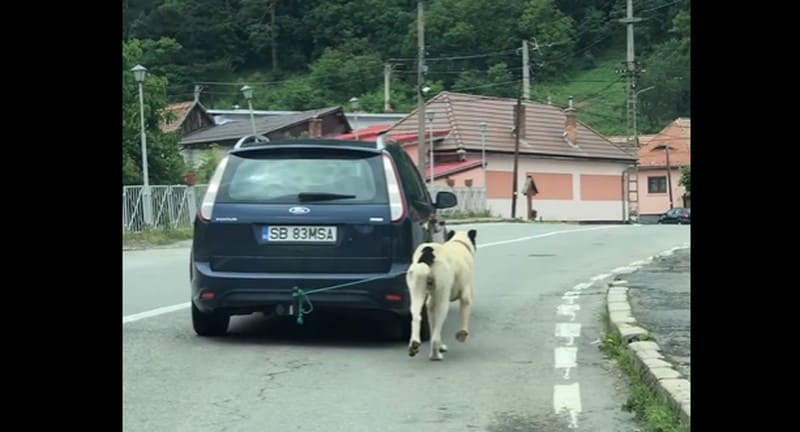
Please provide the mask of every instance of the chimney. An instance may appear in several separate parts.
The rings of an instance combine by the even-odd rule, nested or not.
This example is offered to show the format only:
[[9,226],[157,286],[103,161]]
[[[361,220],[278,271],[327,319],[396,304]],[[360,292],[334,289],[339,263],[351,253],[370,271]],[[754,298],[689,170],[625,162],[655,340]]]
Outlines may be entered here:
[[315,117],[310,120],[309,125],[309,138],[318,138],[322,137],[322,119]]
[[576,118],[575,109],[573,106],[573,99],[570,95],[569,100],[569,106],[564,112],[566,117],[564,137],[570,145],[575,145],[577,137],[577,122]]
[[[521,140],[526,138],[526,105],[523,103],[519,105],[519,114],[517,114],[517,106],[515,105],[514,125],[515,131],[518,124],[519,125],[519,129],[518,133]],[[517,123],[517,115],[519,115],[519,123]]]

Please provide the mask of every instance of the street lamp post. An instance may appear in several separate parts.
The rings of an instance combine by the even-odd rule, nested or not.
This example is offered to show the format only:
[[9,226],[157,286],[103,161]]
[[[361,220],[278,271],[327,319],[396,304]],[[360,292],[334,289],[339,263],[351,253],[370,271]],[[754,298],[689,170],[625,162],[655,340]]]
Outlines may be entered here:
[[433,127],[433,122],[435,115],[435,111],[427,111],[426,114],[427,119],[430,126],[430,157],[430,181],[432,187],[435,181],[434,168],[434,150]]
[[144,114],[143,89],[143,84],[147,75],[147,69],[143,66],[138,64],[131,69],[138,86],[140,110],[141,155],[142,159],[142,167],[143,183],[142,198],[144,221],[147,226],[152,225],[153,221],[151,194],[149,179],[149,175],[147,155],[147,149]]
[[240,90],[248,103],[252,132],[255,141],[257,138],[257,131],[254,118],[253,106],[252,105],[253,89],[249,86],[245,84]]
[[358,119],[359,99],[356,97],[352,97],[349,101],[353,110],[355,118],[355,139],[358,141],[360,137],[359,134],[359,129],[360,127],[358,123]]

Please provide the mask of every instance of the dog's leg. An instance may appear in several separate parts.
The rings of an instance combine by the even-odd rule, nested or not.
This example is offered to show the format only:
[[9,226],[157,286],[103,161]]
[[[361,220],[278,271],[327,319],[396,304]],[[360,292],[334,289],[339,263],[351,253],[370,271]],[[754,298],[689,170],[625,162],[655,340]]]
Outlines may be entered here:
[[449,304],[447,297],[440,295],[435,300],[432,308],[434,311],[433,320],[430,324],[431,326],[431,347],[429,356],[430,360],[443,360],[442,352],[446,351],[446,346],[443,351],[442,337],[441,336],[444,323],[447,315]]
[[[435,323],[436,311],[433,300],[433,296],[428,296],[426,304],[426,311],[428,320],[427,321],[430,328],[432,332],[433,323]],[[448,351],[447,347],[443,342],[440,346],[439,351],[443,353]]]
[[422,318],[421,313],[422,307],[425,300],[425,294],[424,285],[421,289],[418,284],[414,284],[411,288],[410,310],[411,314],[411,336],[409,342],[409,346],[408,350],[409,356],[415,356],[419,351],[421,344],[420,330]]
[[469,333],[469,321],[471,310],[471,285],[465,291],[460,300],[460,309],[461,329],[456,334],[456,339],[460,342],[465,342]]

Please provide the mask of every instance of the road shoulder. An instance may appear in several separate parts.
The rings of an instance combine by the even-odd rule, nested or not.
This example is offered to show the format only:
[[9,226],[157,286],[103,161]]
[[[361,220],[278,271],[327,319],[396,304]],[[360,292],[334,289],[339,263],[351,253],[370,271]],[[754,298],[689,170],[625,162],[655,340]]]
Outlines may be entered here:
[[[621,341],[627,348],[635,368],[653,390],[667,400],[673,411],[686,423],[690,423],[690,381],[681,373],[677,369],[676,365],[665,358],[663,350],[657,342],[653,341],[648,330],[642,327],[632,313],[631,305],[629,297],[629,283],[622,274],[616,280],[609,283],[606,297],[608,314],[612,329],[620,335]],[[670,250],[655,257],[658,258],[671,255],[675,250]]]

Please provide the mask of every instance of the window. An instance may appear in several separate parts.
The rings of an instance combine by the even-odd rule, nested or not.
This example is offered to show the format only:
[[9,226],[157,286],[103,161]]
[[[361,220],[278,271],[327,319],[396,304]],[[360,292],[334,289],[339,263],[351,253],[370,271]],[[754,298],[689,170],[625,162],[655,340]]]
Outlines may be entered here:
[[666,180],[666,176],[659,176],[657,177],[648,177],[648,193],[654,194],[659,193],[666,193],[667,191]]
[[362,203],[384,203],[388,202],[380,156],[369,154],[322,154],[314,152],[303,151],[292,154],[280,154],[274,151],[263,155],[240,157],[232,156],[229,164],[227,177],[221,188],[219,202],[238,203],[297,203],[299,193],[335,193],[355,196],[351,198],[319,202],[323,204]]
[[394,157],[395,162],[409,205],[423,217],[427,217],[432,211],[430,204],[431,199],[424,181],[413,161],[400,147],[387,148]]

